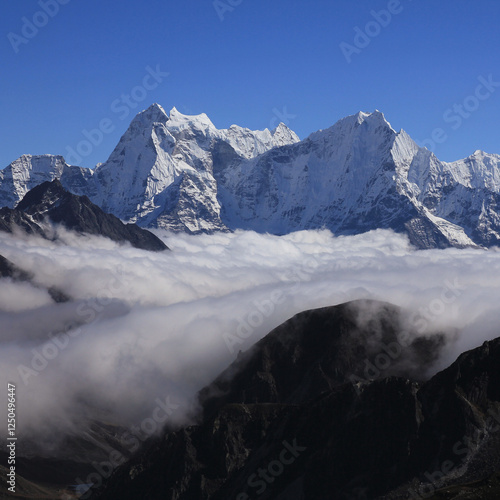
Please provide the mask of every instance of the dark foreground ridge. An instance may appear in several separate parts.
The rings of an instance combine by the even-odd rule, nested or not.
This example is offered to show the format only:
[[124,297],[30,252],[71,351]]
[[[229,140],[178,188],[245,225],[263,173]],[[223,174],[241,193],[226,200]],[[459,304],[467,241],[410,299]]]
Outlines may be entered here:
[[45,182],[37,186],[27,193],[15,209],[4,208],[0,209],[0,230],[10,232],[20,229],[28,233],[48,237],[48,233],[43,223],[48,220],[53,223],[60,224],[70,230],[86,234],[103,236],[118,242],[128,242],[136,248],[153,251],[167,250],[168,248],[160,239],[150,232],[133,224],[125,224],[119,219],[113,215],[106,213],[85,196],[77,196],[65,190],[58,179],[51,182]]
[[[357,302],[301,313],[274,330],[248,351],[244,353],[208,387],[201,391],[199,399],[204,413],[198,424],[169,432],[152,442],[131,460],[118,468],[99,490],[93,489],[92,500],[175,500],[212,499],[311,500],[438,498],[500,498],[498,475],[500,471],[500,338],[461,355],[455,363],[426,382],[421,381],[445,344],[444,334],[417,339],[403,329],[402,311],[392,305],[371,301]],[[367,371],[368,366],[379,366],[379,371]]]

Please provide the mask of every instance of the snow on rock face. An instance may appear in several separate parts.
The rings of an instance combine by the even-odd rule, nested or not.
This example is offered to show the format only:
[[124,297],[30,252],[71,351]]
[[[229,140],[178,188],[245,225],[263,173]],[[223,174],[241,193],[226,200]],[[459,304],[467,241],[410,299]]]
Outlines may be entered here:
[[87,191],[89,181],[92,177],[93,171],[88,169],[68,165],[62,156],[44,155],[33,156],[31,155],[23,155],[4,169],[0,171],[0,205],[14,208],[29,190],[45,181],[51,181],[56,178],[60,179],[64,187],[72,190],[73,193],[80,195]]
[[160,194],[173,183],[176,175],[176,166],[171,155],[175,146],[175,140],[166,127],[168,117],[160,106],[154,105],[136,116],[107,161],[95,168],[96,189],[97,195],[91,200],[108,212],[112,213],[124,220],[136,222],[151,213],[155,208],[155,197]]
[[216,177],[219,187],[219,195],[223,208],[223,220],[230,227],[238,227],[276,233],[285,233],[292,230],[327,227],[335,231],[354,223],[361,226],[373,223],[360,217],[357,221],[351,220],[344,225],[345,217],[354,209],[368,211],[382,191],[388,191],[391,175],[386,163],[395,133],[381,114],[358,114],[341,120],[331,128],[314,133],[301,143],[274,149],[250,161],[218,171]]
[[[476,243],[490,246],[499,228],[495,209],[481,213],[477,206],[471,214],[472,202],[478,188],[486,189],[494,195],[496,187],[498,157],[477,152],[470,158],[450,165],[439,161],[431,152],[418,146],[405,131],[397,133],[378,110],[370,114],[361,112],[343,119],[328,129],[316,132],[300,143],[272,150],[250,161],[230,164],[216,172],[222,220],[230,228],[240,228],[282,234],[295,230],[326,227],[338,234],[350,234],[377,228],[390,228],[408,233],[411,240],[420,247],[443,246],[450,245],[459,247],[472,246]],[[475,183],[471,192],[471,178]],[[481,204],[485,197],[480,195]]]
[[300,140],[298,136],[282,122],[272,131],[273,145],[276,147],[283,146],[300,142]]
[[205,114],[193,116],[183,115],[174,107],[168,116],[160,105],[154,104],[135,118],[108,160],[95,170],[99,195],[94,201],[108,211],[123,219],[145,225],[156,226],[191,232],[210,231],[226,229],[220,220],[220,206],[217,199],[216,184],[212,174],[213,161],[212,152],[213,144],[221,140],[231,144],[237,153],[246,159],[272,147],[273,137],[268,131],[255,132],[235,126],[228,130],[218,130]]
[[[500,196],[500,156],[487,154],[479,151],[465,159],[450,163],[439,161],[434,154],[423,148],[418,148],[408,156],[406,172],[401,168],[399,182],[403,187],[402,191],[417,206],[425,207],[429,213],[464,229],[469,238],[481,245],[489,246],[500,244],[498,233],[500,229],[500,219],[498,215]],[[462,236],[456,234],[454,241],[465,241]]]
[[221,130],[218,138],[230,144],[237,153],[244,158],[250,159],[262,154],[275,147],[296,143],[300,141],[297,135],[284,124],[280,123],[277,128],[272,131],[266,129],[263,131],[254,131],[234,125],[225,130]]
[[378,228],[389,228],[406,233],[418,247],[468,246],[476,244],[487,246],[500,245],[500,156],[477,151],[469,157],[452,163],[441,162],[434,154],[416,144],[406,132],[394,130],[381,112],[360,113],[344,118],[331,127],[314,133],[302,141],[282,122],[273,130],[254,131],[234,125],[227,129],[217,129],[206,114],[187,116],[173,108],[168,115],[159,104],[154,104],[135,117],[106,162],[98,165],[94,171],[66,164],[61,156],[23,156],[0,172],[0,205],[15,206],[28,190],[44,181],[60,178],[64,187],[76,194],[85,194],[105,211],[140,225],[196,233],[240,228],[282,234],[301,229],[328,228],[338,234],[351,234]]
[[93,200],[104,209],[124,219],[145,226],[154,226],[190,232],[205,232],[226,229],[220,218],[220,205],[217,199],[217,188],[213,173],[213,146],[221,141],[230,145],[240,158],[251,158],[268,150],[278,144],[298,141],[297,136],[284,126],[271,133],[267,130],[255,131],[234,126],[227,130],[218,130],[205,113],[193,116],[184,115],[174,108],[167,114],[160,105],[154,104],[136,116],[111,155],[108,161],[96,168],[96,195]]

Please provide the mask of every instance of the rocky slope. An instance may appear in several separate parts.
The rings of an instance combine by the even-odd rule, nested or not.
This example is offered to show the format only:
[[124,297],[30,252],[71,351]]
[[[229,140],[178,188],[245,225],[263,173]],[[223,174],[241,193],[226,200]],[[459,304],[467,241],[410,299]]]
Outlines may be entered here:
[[35,187],[24,196],[14,209],[4,208],[0,210],[0,231],[13,232],[17,230],[23,230],[31,234],[36,234],[46,237],[52,237],[53,232],[51,224],[47,227],[47,223],[61,224],[68,229],[80,233],[103,236],[118,242],[127,242],[137,248],[154,251],[161,251],[167,249],[166,245],[158,238],[150,232],[141,228],[134,224],[124,224],[117,217],[106,213],[92,202],[85,196],[77,196],[65,190],[59,180],[55,179],[51,182],[45,182]]
[[[419,381],[443,345],[445,338],[442,334],[422,339],[403,333],[401,311],[391,305],[369,301],[358,302],[302,313],[280,326],[245,353],[212,384],[199,394],[204,413],[198,425],[168,432],[160,439],[151,442],[134,459],[117,469],[101,490],[94,493],[92,499],[252,499],[373,499],[426,498],[446,492],[452,498],[453,492],[466,487],[472,495],[485,485],[492,487],[500,469],[500,338],[460,356],[455,363],[426,382]],[[381,368],[370,376],[365,370],[370,363]]]
[[418,146],[404,131],[396,132],[380,112],[360,113],[344,118],[328,129],[315,132],[302,141],[282,123],[273,131],[252,131],[234,125],[224,130],[217,129],[206,115],[186,116],[174,109],[168,114],[156,103],[135,117],[108,160],[93,170],[67,165],[61,156],[23,156],[0,172],[0,204],[13,208],[30,188],[39,183],[59,178],[63,186],[75,194],[88,196],[92,202],[123,220],[147,227],[159,227],[192,233],[209,232],[239,228],[281,234],[303,229],[327,228],[338,234],[354,234],[378,228],[388,228],[407,234],[418,248],[431,248],[499,245],[500,239],[500,156],[477,151],[468,158],[452,163],[442,162],[426,149]]

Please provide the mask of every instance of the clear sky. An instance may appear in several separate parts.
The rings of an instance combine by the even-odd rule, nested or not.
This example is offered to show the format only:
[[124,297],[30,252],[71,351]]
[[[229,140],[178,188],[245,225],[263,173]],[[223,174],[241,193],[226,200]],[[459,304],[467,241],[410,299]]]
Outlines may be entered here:
[[[0,24],[1,155],[0,169],[23,154],[68,154],[69,149],[80,152],[81,165],[91,167],[106,160],[134,115],[156,101],[168,111],[174,106],[185,114],[207,113],[219,129],[235,124],[255,129],[271,128],[283,120],[303,138],[316,130],[329,127],[347,114],[380,109],[396,130],[405,129],[416,141],[431,147],[440,159],[450,161],[470,155],[477,149],[500,154],[498,118],[500,114],[500,2],[496,0],[339,0],[300,1],[296,0],[84,0],[23,0],[4,2]],[[101,127],[101,132],[87,134],[95,144],[91,144],[85,133]]]

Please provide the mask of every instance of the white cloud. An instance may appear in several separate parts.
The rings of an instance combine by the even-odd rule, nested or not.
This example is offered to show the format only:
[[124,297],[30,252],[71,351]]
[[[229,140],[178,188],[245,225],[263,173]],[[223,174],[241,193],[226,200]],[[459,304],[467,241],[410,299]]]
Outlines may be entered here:
[[[70,421],[91,404],[121,416],[125,425],[145,417],[155,405],[155,399],[170,396],[173,402],[184,402],[232,361],[240,349],[246,349],[272,329],[296,313],[311,308],[333,305],[358,298],[376,298],[412,309],[414,324],[442,328],[465,327],[458,342],[449,346],[441,364],[451,362],[461,350],[474,347],[498,335],[500,288],[500,253],[494,250],[447,250],[415,251],[404,236],[380,229],[363,235],[337,238],[327,231],[304,231],[281,237],[245,232],[192,236],[158,232],[173,252],[153,253],[122,246],[101,238],[76,236],[63,232],[66,246],[35,238],[18,238],[0,235],[0,254],[34,275],[36,284],[60,288],[75,300],[70,304],[52,304],[43,290],[30,285],[0,281],[0,367],[2,379],[18,383],[19,429],[29,430],[49,426],[54,419],[71,429]],[[21,364],[33,372],[24,372],[25,386],[18,369]],[[57,334],[58,348],[50,334]],[[228,349],[228,339],[233,339],[232,349]]]

